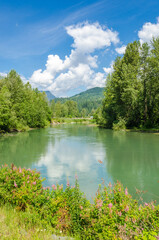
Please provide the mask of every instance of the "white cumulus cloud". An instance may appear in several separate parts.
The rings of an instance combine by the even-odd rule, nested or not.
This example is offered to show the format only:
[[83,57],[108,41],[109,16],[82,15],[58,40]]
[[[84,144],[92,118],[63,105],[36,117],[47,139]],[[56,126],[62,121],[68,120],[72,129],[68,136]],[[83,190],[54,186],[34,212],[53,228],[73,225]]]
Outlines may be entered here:
[[108,74],[113,72],[113,68],[114,62],[113,60],[110,65],[111,66],[107,68],[105,67],[103,68],[104,72]]
[[150,39],[151,41],[154,36],[155,38],[159,36],[159,17],[157,18],[157,22],[156,24],[154,23],[149,22],[145,23],[140,31],[138,31],[138,36],[140,40],[141,44],[145,42],[150,42]]
[[126,47],[124,44],[123,46],[119,48],[115,48],[115,51],[119,54],[124,54],[125,53]]
[[73,26],[75,25],[70,26],[66,28],[68,34],[74,38],[74,40],[73,47],[85,53],[89,53],[94,52],[95,49],[99,49],[105,47],[107,47],[111,45],[111,43],[114,43],[115,44],[119,42],[118,35],[118,33],[113,31],[109,29],[105,29],[100,26],[99,23],[91,24],[86,23],[84,24],[80,24]]
[[1,78],[2,77],[6,77],[7,75],[7,73],[1,72],[0,73]]
[[57,55],[49,55],[45,67],[46,67],[44,71],[41,69],[34,71],[30,79],[31,84],[35,87],[44,88],[50,91],[57,96],[64,96],[69,91],[75,88],[82,86],[86,88],[96,87],[97,86],[102,87],[105,85],[106,71],[102,72],[95,71],[98,67],[98,55],[93,54],[96,50],[103,49],[107,49],[112,43],[116,45],[119,41],[118,34],[117,32],[107,28],[99,25],[99,23],[90,24],[86,22],[82,24],[72,25],[65,28],[67,32],[73,39],[72,49],[70,55],[62,59]]

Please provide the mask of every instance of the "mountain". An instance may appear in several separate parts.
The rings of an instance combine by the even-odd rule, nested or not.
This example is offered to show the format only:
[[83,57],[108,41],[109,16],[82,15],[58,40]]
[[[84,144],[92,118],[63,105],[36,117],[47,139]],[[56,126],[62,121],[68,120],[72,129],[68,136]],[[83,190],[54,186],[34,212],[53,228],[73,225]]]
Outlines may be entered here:
[[56,102],[61,101],[59,102],[63,103],[69,100],[72,100],[77,102],[78,108],[80,112],[85,108],[87,111],[87,113],[91,113],[93,109],[96,110],[102,103],[102,101],[104,97],[103,92],[104,92],[104,88],[96,87],[91,89],[90,89],[80,93],[68,98],[55,98],[54,101]]
[[45,92],[49,101],[55,99],[56,97],[49,91],[42,91],[40,92]]
[[92,100],[96,100],[103,99],[103,94],[104,88],[96,87],[94,88],[92,88],[90,89],[75,95],[69,98],[72,100],[77,101],[81,99]]

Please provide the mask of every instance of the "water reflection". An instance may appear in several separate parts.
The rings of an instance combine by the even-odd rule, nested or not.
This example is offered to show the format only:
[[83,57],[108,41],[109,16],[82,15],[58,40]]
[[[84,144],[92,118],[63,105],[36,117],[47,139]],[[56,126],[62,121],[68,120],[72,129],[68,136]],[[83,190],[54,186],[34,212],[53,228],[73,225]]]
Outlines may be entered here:
[[[39,161],[36,166],[42,173],[43,176],[47,176],[47,180],[45,184],[50,185],[57,182],[60,184],[62,183],[65,187],[67,181],[69,180],[71,185],[74,185],[75,177],[74,179],[76,173],[78,177],[81,189],[86,193],[89,198],[94,195],[97,189],[99,183],[101,183],[101,178],[105,179],[108,183],[111,179],[106,172],[106,168],[99,163],[98,160],[104,161],[106,158],[106,153],[103,147],[101,142],[96,142],[95,136],[89,134],[82,137],[80,136],[84,134],[83,126],[76,126],[75,128],[71,126],[58,129],[60,130],[58,132],[55,128],[50,130],[50,134],[55,140],[53,144],[50,140],[46,153],[40,157]],[[88,127],[84,129],[88,131]],[[58,138],[54,137],[58,135]]]
[[[148,201],[152,199],[159,199],[159,141],[159,135],[136,133],[114,132],[110,130],[100,129],[96,127],[91,127],[76,124],[72,125],[62,125],[52,128],[30,131],[30,132],[15,134],[12,136],[0,137],[0,164],[8,163],[9,164],[13,163],[18,166],[25,167],[36,168],[41,171],[42,176],[46,178],[45,185],[51,185],[57,182],[65,186],[68,178],[72,186],[74,183],[74,177],[77,173],[79,180],[80,186],[90,199],[95,193],[100,182],[101,184],[103,178],[107,184],[110,180],[112,183],[119,180],[126,186],[127,186],[130,192],[135,195],[135,187],[142,190],[147,190],[148,192],[145,196],[145,200]],[[98,161],[98,160],[104,161],[102,165]]]

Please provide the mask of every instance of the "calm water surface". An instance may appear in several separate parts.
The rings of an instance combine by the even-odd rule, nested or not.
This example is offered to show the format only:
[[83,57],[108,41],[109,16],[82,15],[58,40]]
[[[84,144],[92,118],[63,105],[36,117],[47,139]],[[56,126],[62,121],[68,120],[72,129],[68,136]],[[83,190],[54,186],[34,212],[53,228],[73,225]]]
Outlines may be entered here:
[[[147,192],[143,195],[145,201],[155,200],[159,201],[159,135],[147,133],[136,133],[114,132],[110,130],[100,129],[96,127],[87,126],[76,124],[72,124],[68,125],[62,125],[50,128],[30,131],[29,132],[14,134],[10,136],[0,137],[0,165],[5,163],[9,164],[13,163],[17,166],[29,168],[35,168],[42,173],[42,177],[47,178],[43,185],[50,186],[56,183],[63,184],[65,187],[68,179],[70,184],[74,185],[75,174],[78,174],[79,183],[82,191],[85,192],[89,199],[94,196],[99,184],[102,183],[102,179],[104,179],[105,183],[120,181],[124,184],[125,188],[127,186],[130,193],[137,198],[140,198],[136,194],[136,188]],[[99,163],[98,160],[102,160],[103,164]]]

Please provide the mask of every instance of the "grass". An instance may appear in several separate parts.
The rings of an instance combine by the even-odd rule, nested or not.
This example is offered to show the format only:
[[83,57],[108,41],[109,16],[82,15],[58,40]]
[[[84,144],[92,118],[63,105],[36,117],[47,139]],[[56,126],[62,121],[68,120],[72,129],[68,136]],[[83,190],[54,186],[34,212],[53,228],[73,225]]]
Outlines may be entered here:
[[35,240],[42,239],[49,240],[53,239],[52,234],[51,228],[44,229],[43,226],[42,222],[37,218],[35,218],[35,214],[33,215],[32,213],[28,212],[24,212],[18,211],[13,208],[10,206],[1,206],[0,209],[0,238],[1,240],[5,239],[25,240],[29,240],[33,239]]

